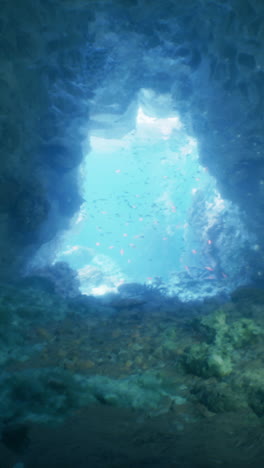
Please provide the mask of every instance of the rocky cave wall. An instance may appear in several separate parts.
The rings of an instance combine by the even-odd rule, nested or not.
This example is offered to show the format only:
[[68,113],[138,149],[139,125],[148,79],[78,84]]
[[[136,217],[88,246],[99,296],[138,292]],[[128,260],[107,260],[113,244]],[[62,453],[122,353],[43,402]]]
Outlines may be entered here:
[[1,164],[0,205],[1,277],[8,278],[18,273],[41,245],[51,240],[63,229],[67,227],[72,216],[82,202],[78,187],[78,166],[88,148],[87,136],[89,129],[111,129],[111,123],[131,118],[130,109],[141,88],[151,89],[159,93],[169,93],[188,131],[198,139],[201,161],[217,179],[222,195],[238,204],[245,213],[247,224],[259,238],[258,252],[251,251],[253,267],[261,276],[263,262],[262,245],[264,194],[263,114],[264,110],[264,3],[258,0],[187,0],[176,2],[172,0],[59,0],[32,0],[16,1],[0,0],[0,21],[1,47],[0,52],[1,134]]

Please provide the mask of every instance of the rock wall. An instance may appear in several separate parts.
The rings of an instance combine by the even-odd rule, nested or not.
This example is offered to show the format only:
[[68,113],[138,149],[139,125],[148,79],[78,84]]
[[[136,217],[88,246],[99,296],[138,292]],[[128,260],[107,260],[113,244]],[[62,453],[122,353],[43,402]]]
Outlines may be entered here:
[[0,0],[0,21],[1,46],[0,57],[0,77],[1,111],[0,117],[1,157],[0,212],[1,276],[14,276],[43,243],[47,242],[68,225],[69,221],[82,202],[78,189],[78,166],[88,148],[87,136],[89,129],[111,129],[112,122],[132,118],[127,111],[138,98],[139,88],[147,88],[162,93],[169,93],[187,128],[199,140],[201,161],[218,180],[222,195],[235,202],[245,211],[248,225],[260,238],[257,255],[253,251],[251,261],[256,263],[256,270],[261,276],[263,259],[262,244],[264,193],[263,115],[264,107],[264,3],[258,0],[187,0],[176,2],[172,0],[62,0],[33,0],[15,1]]

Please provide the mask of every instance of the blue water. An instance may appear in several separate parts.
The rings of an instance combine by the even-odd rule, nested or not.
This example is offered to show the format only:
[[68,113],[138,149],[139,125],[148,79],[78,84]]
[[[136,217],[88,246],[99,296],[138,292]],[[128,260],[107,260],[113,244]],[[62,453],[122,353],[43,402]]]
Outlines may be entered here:
[[200,189],[206,190],[207,194],[216,192],[214,180],[198,162],[198,149],[195,140],[188,136],[178,118],[159,119],[149,118],[140,110],[138,117],[136,130],[119,140],[91,137],[92,150],[86,157],[81,169],[81,181],[85,202],[73,223],[72,228],[65,237],[65,243],[57,259],[66,260],[73,267],[79,270],[83,284],[83,293],[93,281],[98,293],[104,285],[111,288],[125,281],[152,282],[158,277],[167,282],[174,273],[185,268],[184,259],[186,248],[190,250],[193,256],[199,254],[200,239],[192,239],[190,246],[186,247],[186,239],[190,237],[190,228],[188,218],[195,196]]

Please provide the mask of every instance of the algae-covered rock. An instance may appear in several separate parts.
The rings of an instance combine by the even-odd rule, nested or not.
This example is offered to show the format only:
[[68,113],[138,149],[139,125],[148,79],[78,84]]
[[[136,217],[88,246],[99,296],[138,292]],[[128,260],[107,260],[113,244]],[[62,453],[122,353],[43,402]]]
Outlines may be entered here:
[[230,374],[232,371],[232,364],[231,359],[229,355],[222,352],[217,347],[211,346],[205,343],[199,343],[201,344],[196,344],[188,348],[187,349],[182,359],[183,366],[188,372],[203,378],[217,377],[220,378]]
[[189,372],[204,378],[216,377],[221,378],[230,374],[232,370],[231,352],[232,350],[230,344],[226,342],[225,337],[227,337],[229,328],[226,319],[226,315],[223,310],[219,310],[205,317],[197,318],[193,322],[193,328],[202,336],[203,341],[192,346],[185,350],[185,353],[182,361],[185,368]]
[[187,371],[201,377],[208,378],[213,376],[220,378],[229,375],[232,371],[232,354],[234,350],[241,347],[246,344],[254,343],[256,338],[263,333],[259,326],[251,319],[243,318],[232,321],[230,317],[228,321],[225,311],[220,309],[209,315],[196,319],[192,323],[192,327],[199,335],[201,342],[186,349],[182,362]]
[[155,373],[147,372],[141,375],[132,375],[127,378],[118,379],[114,379],[104,376],[93,376],[83,380],[87,395],[90,394],[90,398],[93,398],[100,403],[105,405],[121,407],[128,407],[136,409],[153,410],[158,408],[164,395],[161,379]]
[[263,367],[252,367],[244,373],[240,380],[240,387],[247,396],[248,405],[258,417],[264,417],[264,372]]
[[219,413],[231,411],[232,412],[248,406],[245,400],[242,395],[235,392],[224,382],[218,382],[214,380],[212,382],[211,380],[206,382],[200,382],[194,386],[191,392],[197,398],[199,402],[206,406],[208,410],[215,413]]
[[47,369],[39,371],[34,369],[23,371],[15,375],[7,375],[3,377],[0,389],[1,401],[0,406],[1,414],[9,419],[44,421],[63,418],[75,408],[80,407],[83,403],[83,390],[76,376],[62,369]]
[[248,343],[254,343],[255,339],[263,333],[261,329],[253,320],[245,318],[233,322],[229,329],[227,333],[227,340],[229,339],[230,343],[236,348],[240,347]]
[[215,343],[215,342],[219,343],[222,338],[228,331],[228,326],[226,322],[226,315],[224,311],[220,309],[211,314],[204,317],[195,318],[192,322],[192,326],[194,330],[199,332],[207,343]]
[[232,371],[232,364],[231,357],[227,354],[221,354],[221,352],[217,348],[213,348],[210,353],[208,357],[207,364],[209,373],[217,377],[223,377],[229,375]]

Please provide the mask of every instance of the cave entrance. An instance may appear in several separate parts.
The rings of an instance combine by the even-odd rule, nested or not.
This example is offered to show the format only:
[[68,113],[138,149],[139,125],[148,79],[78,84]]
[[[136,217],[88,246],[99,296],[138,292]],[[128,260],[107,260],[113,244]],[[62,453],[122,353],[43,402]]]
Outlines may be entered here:
[[205,251],[211,241],[204,232],[197,233],[192,227],[192,218],[198,215],[195,211],[195,201],[202,198],[205,203],[196,205],[200,208],[211,203],[211,212],[220,209],[222,201],[216,190],[215,181],[199,163],[197,142],[188,135],[178,116],[171,112],[159,112],[158,104],[155,110],[146,104],[138,103],[133,130],[116,139],[117,130],[113,129],[113,137],[106,138],[91,134],[91,150],[81,168],[83,196],[86,201],[73,221],[71,229],[65,236],[63,247],[55,260],[66,261],[79,272],[82,293],[97,295],[116,290],[119,285],[125,282],[133,282],[172,285],[175,277],[180,271],[190,275],[193,268],[214,268],[204,260]]

